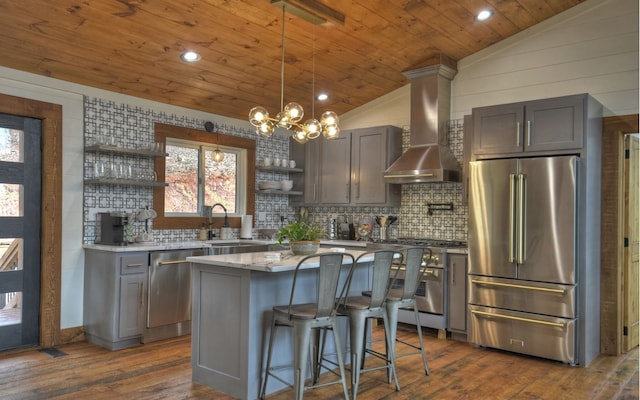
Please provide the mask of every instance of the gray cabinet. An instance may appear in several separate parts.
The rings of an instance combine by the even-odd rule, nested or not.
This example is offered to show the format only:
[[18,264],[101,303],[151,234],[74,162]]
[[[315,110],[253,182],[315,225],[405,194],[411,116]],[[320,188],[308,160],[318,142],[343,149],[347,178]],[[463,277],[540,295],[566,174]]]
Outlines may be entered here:
[[581,149],[583,145],[583,138],[585,111],[588,95],[583,94],[524,102],[476,108],[473,109],[473,155],[513,155],[517,153],[530,153],[572,149]]
[[353,180],[351,187],[351,203],[355,205],[399,205],[401,185],[387,183],[383,177],[384,170],[401,155],[401,148],[402,133],[400,128],[386,126],[382,127],[366,128],[352,131],[351,144],[351,169]]
[[466,288],[467,276],[467,256],[462,254],[451,254],[447,254],[448,262],[448,276],[449,280],[448,291],[447,329],[451,332],[453,338],[466,341],[467,323],[467,292]]
[[114,350],[139,344],[144,327],[146,282],[148,278],[149,252],[132,252],[120,253],[88,249],[85,252],[83,324],[87,341],[109,349]]
[[320,175],[319,171],[320,149],[320,145],[321,139],[316,139],[301,145],[291,138],[290,145],[290,158],[296,161],[296,165],[304,169],[304,174],[294,174],[291,178],[293,181],[293,191],[303,191],[303,204],[319,204],[319,181]]
[[294,178],[294,188],[299,187],[304,188],[304,204],[362,205],[385,206],[399,206],[401,185],[389,184],[383,178],[383,171],[399,157],[402,151],[402,132],[400,128],[389,126],[382,126],[342,132],[340,138],[329,140],[319,138],[302,145],[291,141],[290,155],[305,171],[303,178]]
[[328,140],[323,140],[321,145],[320,194],[319,199],[321,204],[343,204],[345,205],[350,203],[351,173],[351,133],[345,133],[343,132],[339,138]]

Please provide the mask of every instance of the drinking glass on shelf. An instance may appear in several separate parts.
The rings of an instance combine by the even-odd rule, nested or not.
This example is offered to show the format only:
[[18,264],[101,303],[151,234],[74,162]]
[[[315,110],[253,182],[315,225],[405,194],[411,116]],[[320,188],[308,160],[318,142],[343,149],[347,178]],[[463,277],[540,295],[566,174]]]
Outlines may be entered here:
[[106,166],[104,162],[102,161],[95,161],[93,167],[94,165],[93,177],[96,178],[102,178],[106,176]]

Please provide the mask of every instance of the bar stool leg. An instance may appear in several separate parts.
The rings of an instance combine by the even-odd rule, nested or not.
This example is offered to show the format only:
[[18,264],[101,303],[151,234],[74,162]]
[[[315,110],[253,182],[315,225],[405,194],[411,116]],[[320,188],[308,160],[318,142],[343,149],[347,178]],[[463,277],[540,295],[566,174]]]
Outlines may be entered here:
[[264,376],[260,393],[259,398],[264,399],[265,398],[267,383],[271,361],[273,347],[275,335],[276,323],[274,318],[272,318],[271,328],[270,335],[268,351],[267,355],[267,359]]
[[[399,306],[399,302],[391,301],[387,300],[385,307],[387,311],[388,327],[389,325],[388,338],[389,338],[385,343],[386,350],[389,357],[393,358],[395,361],[395,346],[397,334],[398,312]],[[388,370],[388,383],[392,382],[391,381],[391,372],[392,371]],[[385,327],[386,330],[386,324]]]
[[392,349],[391,351],[387,350],[387,364],[389,365],[388,374],[388,383],[390,383],[389,371],[395,380],[396,391],[400,391],[400,388],[397,376],[395,365],[395,359],[394,342],[391,341],[391,328],[388,315],[385,313],[383,316],[383,320],[385,331],[385,344],[388,349]]
[[429,371],[426,356],[424,350],[424,346],[421,327],[419,317],[419,313],[416,306],[415,307],[415,303],[413,308],[419,340],[420,351],[424,367],[425,373],[428,377]]
[[311,330],[309,326],[305,325],[294,325],[294,391],[296,400],[303,400],[304,385],[306,374],[306,370],[308,359],[308,353],[309,351]]
[[362,350],[364,347],[364,338],[361,332],[365,332],[367,318],[363,315],[354,311],[349,316],[350,333],[351,369],[351,396],[353,400],[356,400],[361,370],[363,354]]
[[347,387],[346,376],[344,362],[344,357],[339,336],[336,332],[338,332],[338,327],[335,319],[332,323],[332,334],[334,338],[334,344],[336,349],[336,353],[338,361],[343,389],[344,399],[349,400],[348,388]]

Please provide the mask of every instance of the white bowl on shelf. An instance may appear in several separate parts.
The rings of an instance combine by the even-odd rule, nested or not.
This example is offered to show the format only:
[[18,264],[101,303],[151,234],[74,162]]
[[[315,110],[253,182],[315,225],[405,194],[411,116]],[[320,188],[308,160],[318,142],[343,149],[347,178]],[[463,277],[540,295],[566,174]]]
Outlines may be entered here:
[[289,191],[292,189],[293,185],[293,181],[291,180],[282,180],[278,183],[280,183],[280,189],[284,191]]
[[260,190],[278,190],[282,187],[281,186],[280,182],[276,181],[263,181],[258,184]]

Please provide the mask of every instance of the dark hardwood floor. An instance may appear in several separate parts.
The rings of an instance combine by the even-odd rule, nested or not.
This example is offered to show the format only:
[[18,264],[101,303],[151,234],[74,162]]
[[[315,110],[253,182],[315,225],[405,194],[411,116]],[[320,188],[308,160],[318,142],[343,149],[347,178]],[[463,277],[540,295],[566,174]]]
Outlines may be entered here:
[[[432,332],[427,332],[426,345],[431,375],[427,376],[423,374],[419,355],[399,359],[397,365],[401,391],[396,393],[392,385],[387,385],[384,371],[373,371],[362,376],[358,398],[362,400],[393,399],[401,400],[428,399],[638,399],[639,389],[638,348],[620,357],[600,356],[587,368],[572,367],[556,362],[487,349],[480,349],[466,343],[450,340],[438,340]],[[0,399],[137,399],[232,399],[205,386],[192,383],[190,361],[190,337],[186,336],[112,352],[85,342],[63,345],[57,349],[66,354],[54,357],[36,349],[11,351],[0,353]],[[305,399],[338,399],[342,397],[340,385],[305,392]],[[291,399],[292,391],[288,390],[269,396],[270,400]],[[399,335],[417,343],[416,332],[399,331]]]

